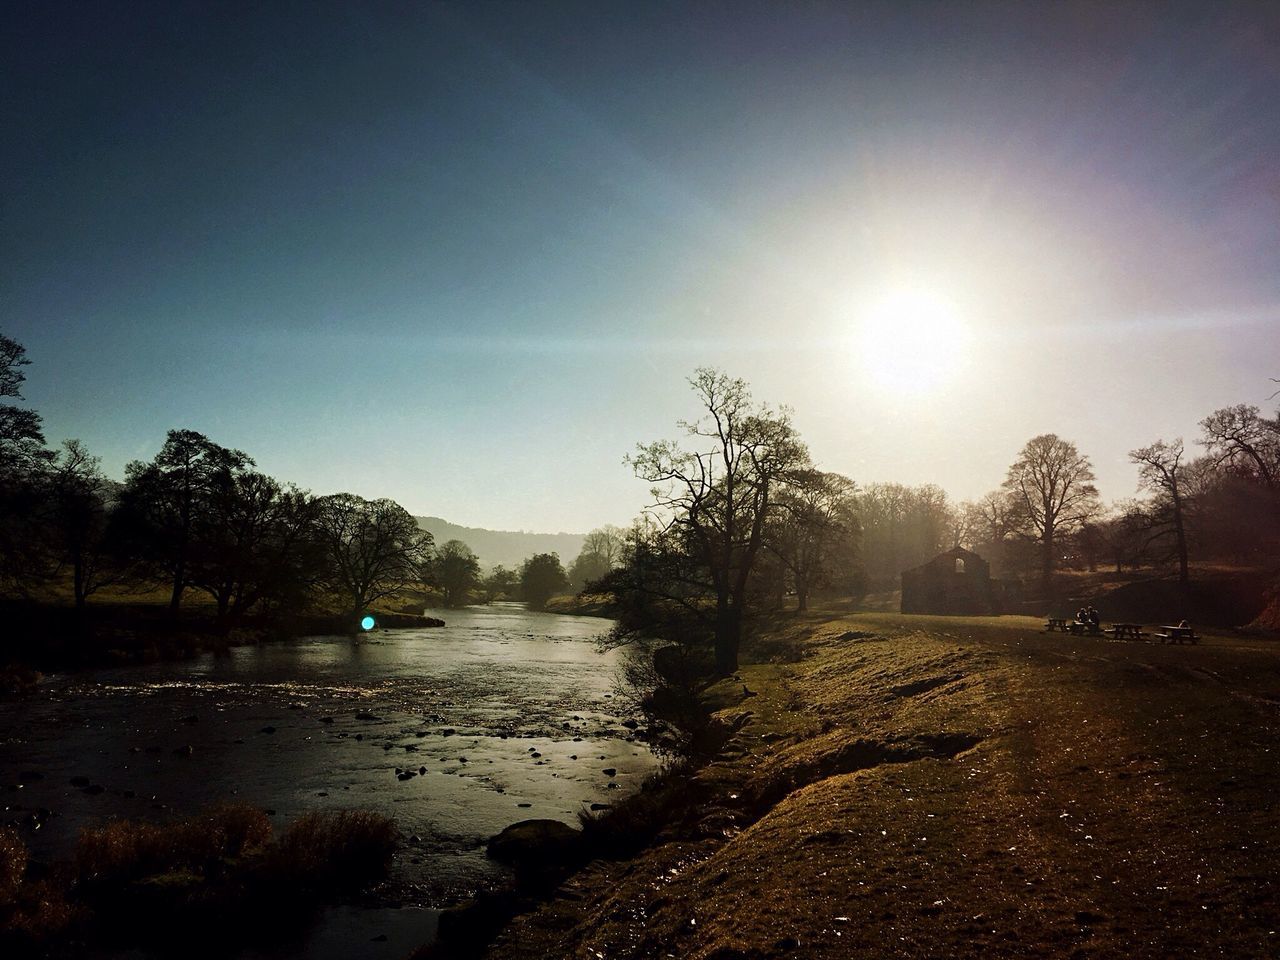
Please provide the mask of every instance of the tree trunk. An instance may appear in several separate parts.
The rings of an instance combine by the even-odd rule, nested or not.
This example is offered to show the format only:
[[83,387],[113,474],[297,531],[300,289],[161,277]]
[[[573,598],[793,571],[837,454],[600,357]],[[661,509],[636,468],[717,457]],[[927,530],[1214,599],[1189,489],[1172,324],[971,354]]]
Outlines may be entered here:
[[797,615],[807,611],[807,605],[808,591],[807,586],[802,587],[798,583],[797,588]]
[[85,591],[85,572],[81,555],[78,550],[73,557],[73,587],[75,608],[82,615],[86,605],[87,595]]
[[184,566],[180,563],[175,569],[173,577],[171,598],[169,604],[169,613],[171,618],[176,618],[178,614],[181,598],[184,588]]
[[228,616],[230,601],[230,595],[220,590],[216,597],[217,610],[215,626],[218,633],[224,634],[229,631],[230,624]]
[[1179,584],[1184,587],[1189,585],[1188,551],[1180,500],[1175,495],[1174,504],[1174,526],[1179,567]]
[[1046,531],[1043,545],[1041,578],[1042,582],[1042,591],[1046,599],[1052,600],[1054,596],[1053,576],[1054,572],[1054,547],[1053,530]]
[[738,670],[738,657],[742,628],[742,615],[740,609],[733,607],[723,607],[718,613],[715,626],[714,647],[716,671],[719,676],[729,676]]

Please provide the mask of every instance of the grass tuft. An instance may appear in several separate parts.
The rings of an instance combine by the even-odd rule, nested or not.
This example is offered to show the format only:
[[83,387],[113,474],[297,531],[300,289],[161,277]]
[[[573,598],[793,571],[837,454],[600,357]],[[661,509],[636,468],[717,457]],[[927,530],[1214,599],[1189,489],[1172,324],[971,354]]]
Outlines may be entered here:
[[294,821],[275,845],[268,851],[264,868],[270,876],[317,891],[336,891],[357,888],[382,876],[390,863],[399,835],[393,821],[381,815],[364,811],[310,812]]
[[180,822],[164,825],[116,819],[100,827],[82,830],[76,853],[77,874],[83,883],[105,886],[131,882],[180,870],[201,870],[217,860],[236,859],[265,847],[271,836],[270,822],[264,811],[245,805],[224,805]]

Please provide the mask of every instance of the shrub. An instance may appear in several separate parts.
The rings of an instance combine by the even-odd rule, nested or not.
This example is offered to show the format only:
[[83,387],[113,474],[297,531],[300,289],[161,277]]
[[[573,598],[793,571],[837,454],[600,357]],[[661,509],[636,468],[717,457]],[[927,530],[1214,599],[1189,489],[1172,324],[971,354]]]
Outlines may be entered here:
[[102,884],[126,883],[184,868],[200,868],[213,860],[238,857],[264,846],[270,839],[271,823],[263,811],[245,805],[228,805],[215,808],[187,820],[164,825],[122,820],[112,821],[100,827],[82,830],[76,854],[77,874],[83,882]]
[[267,854],[266,871],[278,880],[314,890],[354,889],[382,876],[389,864],[399,836],[393,820],[380,815],[362,811],[310,812],[294,821]]
[[16,894],[21,883],[28,861],[28,851],[16,831],[10,828],[0,828],[0,905],[11,901]]
[[0,944],[6,951],[14,949],[22,950],[66,928],[75,916],[60,890],[46,880],[24,880],[29,858],[28,851],[16,831],[10,828],[0,828]]

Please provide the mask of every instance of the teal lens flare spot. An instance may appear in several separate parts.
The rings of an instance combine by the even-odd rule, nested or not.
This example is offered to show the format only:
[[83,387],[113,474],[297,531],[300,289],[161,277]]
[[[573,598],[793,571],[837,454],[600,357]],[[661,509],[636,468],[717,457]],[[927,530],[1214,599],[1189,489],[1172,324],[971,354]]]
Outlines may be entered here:
[[371,616],[366,615],[361,621],[361,628],[366,631],[372,630],[375,625],[375,619]]

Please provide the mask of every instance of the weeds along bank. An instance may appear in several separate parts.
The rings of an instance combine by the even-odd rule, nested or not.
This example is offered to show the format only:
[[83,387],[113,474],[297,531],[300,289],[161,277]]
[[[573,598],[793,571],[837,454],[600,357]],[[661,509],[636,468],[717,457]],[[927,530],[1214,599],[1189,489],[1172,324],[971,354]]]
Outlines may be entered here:
[[383,877],[399,840],[394,824],[385,817],[360,811],[314,812],[299,817],[275,839],[268,814],[247,805],[224,805],[187,819],[163,824],[118,819],[82,832],[72,861],[49,864],[32,863],[15,830],[0,828],[0,945],[8,956],[73,957],[100,950],[141,946],[167,954],[190,949],[194,938],[199,953],[226,951],[278,938],[284,931],[301,931],[318,906],[357,893]]
[[488,950],[488,957],[598,956],[634,958],[670,955],[695,958],[901,956],[1167,956],[1211,952],[1250,957],[1274,956],[1280,914],[1270,858],[1279,820],[1272,795],[1280,719],[1280,671],[1274,641],[1211,636],[1196,650],[1041,635],[1031,618],[927,618],[884,614],[808,620],[784,626],[755,643],[740,674],[705,691],[705,702],[731,735],[711,762],[638,797],[619,814],[630,829],[649,838],[639,851],[605,851],[562,885],[555,896],[509,923]]

